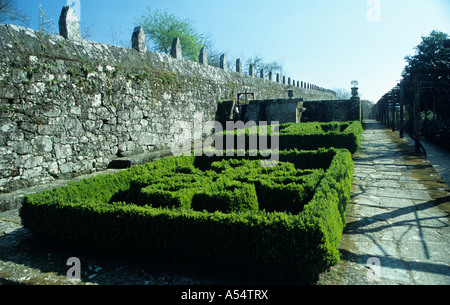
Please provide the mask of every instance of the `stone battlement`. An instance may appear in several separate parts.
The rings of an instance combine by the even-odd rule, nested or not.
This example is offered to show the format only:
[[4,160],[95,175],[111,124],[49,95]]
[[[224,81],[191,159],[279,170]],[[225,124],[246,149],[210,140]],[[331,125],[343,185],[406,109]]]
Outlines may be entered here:
[[48,34],[13,25],[0,25],[0,192],[8,192],[60,179],[66,179],[103,170],[117,158],[168,149],[177,138],[170,128],[178,121],[193,122],[194,114],[201,114],[205,122],[215,120],[219,103],[225,100],[236,100],[239,92],[253,92],[257,99],[276,99],[286,97],[291,89],[295,97],[309,101],[335,98],[335,94],[326,90],[309,89],[251,76],[210,66],[204,63],[198,63],[169,55],[146,51],[139,30],[134,32],[137,37],[132,50],[77,38],[68,27],[65,32],[67,37]]

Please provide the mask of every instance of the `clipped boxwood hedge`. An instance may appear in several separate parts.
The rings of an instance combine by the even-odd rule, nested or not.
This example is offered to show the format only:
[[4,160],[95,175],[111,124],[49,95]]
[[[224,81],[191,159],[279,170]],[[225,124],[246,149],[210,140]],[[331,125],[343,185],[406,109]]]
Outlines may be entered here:
[[[268,194],[280,185],[275,182],[283,180],[282,172],[272,168],[263,168],[274,183],[269,184],[270,179],[257,180],[257,175],[249,175],[246,181],[235,178],[245,176],[241,165],[237,167],[238,173],[229,170],[233,165],[232,158],[217,160],[205,157],[172,157],[135,167],[113,174],[98,176],[71,183],[67,186],[25,196],[20,212],[23,225],[37,236],[84,246],[90,246],[109,251],[121,251],[138,252],[149,257],[166,256],[190,260],[211,260],[221,264],[237,264],[243,267],[254,266],[277,272],[287,272],[298,277],[311,279],[339,261],[338,247],[345,224],[345,209],[349,200],[353,171],[353,164],[350,153],[346,150],[332,149],[322,149],[315,151],[280,151],[280,166],[294,169],[290,163],[305,176],[322,175],[308,203],[298,212],[283,212],[255,209],[254,204],[234,212],[229,203],[238,198],[249,197],[246,201],[252,203],[258,188],[263,188]],[[216,200],[219,189],[192,194],[191,205],[217,206],[210,212],[202,207],[196,209],[184,207],[181,201],[190,201],[179,194],[173,195],[178,199],[168,199],[169,202],[180,202],[163,207],[133,204],[130,200],[138,200],[142,194],[135,195],[139,185],[143,186],[145,196],[152,194],[150,179],[166,177],[177,171],[183,177],[173,183],[179,185],[194,177],[193,183],[202,183],[202,179],[222,180],[225,187],[221,190],[224,200]],[[192,175],[203,167],[211,168],[210,177],[196,178]],[[295,193],[295,179],[302,179],[300,175],[290,175],[293,185],[283,200],[289,200],[290,192]],[[302,185],[311,187],[311,182],[302,180]],[[253,157],[242,157],[247,160],[251,161]],[[213,163],[226,160],[230,163]],[[280,189],[280,195],[286,190]]]
[[312,123],[306,123],[292,124],[280,130],[280,149],[286,150],[291,149],[305,149],[303,150],[315,149],[322,147],[328,148],[331,147],[348,149],[351,153],[355,153],[359,147],[361,142],[363,129],[361,124],[358,120],[353,122]]
[[[289,150],[293,149],[304,150],[315,150],[319,148],[343,148],[348,149],[351,153],[355,153],[360,145],[363,129],[360,121],[352,121],[350,122],[340,122],[322,123],[318,122],[298,123],[289,123],[278,125],[279,146],[279,150]],[[277,134],[273,124],[263,128],[256,126],[244,129],[239,129],[232,131],[226,131],[217,135],[223,139],[223,147],[226,147],[226,137],[234,136],[234,149],[250,149],[251,138],[260,147],[258,135],[267,129],[267,146],[272,148],[271,138],[272,134]],[[245,142],[245,147],[240,147],[239,140]]]

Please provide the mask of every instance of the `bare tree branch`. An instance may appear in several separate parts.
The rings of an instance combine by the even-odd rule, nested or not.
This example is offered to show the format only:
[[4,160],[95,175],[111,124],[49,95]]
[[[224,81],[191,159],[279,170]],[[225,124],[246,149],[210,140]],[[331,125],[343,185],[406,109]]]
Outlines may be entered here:
[[29,25],[30,19],[27,15],[23,10],[19,9],[19,5],[17,0],[0,0],[0,23],[17,23],[23,25]]
[[350,99],[352,95],[350,90],[343,88],[334,88],[333,91],[335,91],[337,97],[341,100],[345,100]]
[[40,32],[51,34],[57,34],[57,31],[54,20],[51,18],[48,19],[46,16],[46,11],[43,7],[41,3],[39,6],[39,15],[38,28]]
[[85,24],[87,23],[81,22],[80,27],[81,25],[82,39],[86,39],[91,38],[93,37],[92,33],[92,29],[95,24],[96,23],[93,23],[90,25]]

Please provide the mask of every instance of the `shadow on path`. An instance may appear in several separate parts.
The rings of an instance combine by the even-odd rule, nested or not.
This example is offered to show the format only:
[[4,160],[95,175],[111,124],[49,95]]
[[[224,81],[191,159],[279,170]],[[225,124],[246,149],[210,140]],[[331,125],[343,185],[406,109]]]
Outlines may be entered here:
[[366,266],[368,260],[375,257],[379,260],[387,278],[382,278],[381,283],[410,284],[450,284],[450,233],[449,216],[450,190],[423,155],[414,152],[414,147],[407,143],[407,139],[397,139],[396,135],[376,121],[366,121],[360,150],[355,155],[354,189],[347,212],[348,221],[340,248],[342,260],[352,265],[352,271],[357,270],[362,280],[371,266]]

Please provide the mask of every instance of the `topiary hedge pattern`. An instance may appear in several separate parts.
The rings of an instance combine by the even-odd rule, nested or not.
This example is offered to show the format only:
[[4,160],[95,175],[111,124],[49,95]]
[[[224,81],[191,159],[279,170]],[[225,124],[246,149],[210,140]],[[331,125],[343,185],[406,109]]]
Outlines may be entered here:
[[[226,145],[227,137],[234,137],[234,148],[246,150],[261,147],[258,136],[262,134],[266,135],[267,143],[267,147],[273,147],[271,141],[271,135],[279,135],[279,150],[289,150],[293,149],[304,150],[315,150],[319,148],[343,148],[347,149],[354,154],[360,145],[363,129],[360,121],[353,121],[351,122],[340,122],[322,123],[318,122],[298,123],[289,123],[278,125],[278,133],[273,124],[263,128],[258,126],[230,131],[226,131],[217,135],[222,137],[223,145]],[[250,143],[254,143],[254,147],[250,147]]]
[[[78,245],[95,247],[107,251],[121,251],[138,252],[149,257],[166,256],[184,260],[212,260],[220,264],[231,264],[246,267],[251,266],[311,279],[339,261],[338,247],[345,224],[345,210],[350,196],[353,168],[351,156],[347,150],[322,149],[315,151],[281,151],[279,168],[261,168],[253,165],[254,161],[251,157],[215,159],[203,157],[171,157],[112,174],[99,176],[71,183],[67,186],[25,196],[20,212],[23,225],[37,236]],[[296,205],[296,201],[307,200],[306,204]],[[188,187],[197,184],[201,190]]]
[[361,123],[358,121],[351,122],[311,123],[286,124],[282,130],[280,127],[280,149],[286,150],[293,149],[306,149],[304,150],[315,149],[322,147],[328,148],[330,147],[347,149],[352,153],[356,152],[360,145],[363,129]]

